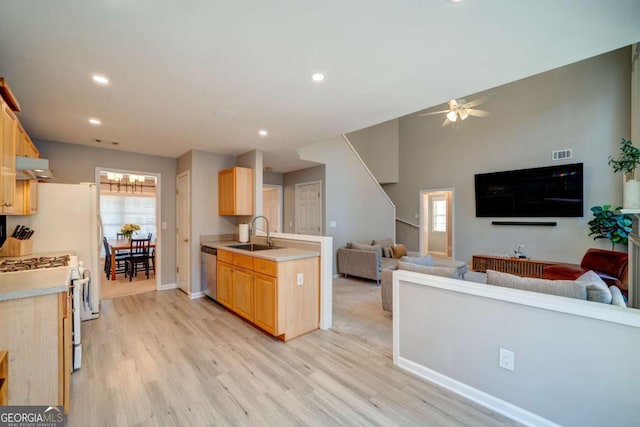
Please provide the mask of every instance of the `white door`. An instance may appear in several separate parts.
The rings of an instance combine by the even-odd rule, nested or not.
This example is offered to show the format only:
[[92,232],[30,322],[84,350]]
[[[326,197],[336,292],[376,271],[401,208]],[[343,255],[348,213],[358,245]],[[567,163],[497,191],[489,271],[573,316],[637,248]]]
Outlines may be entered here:
[[176,281],[178,288],[190,295],[190,233],[189,210],[190,203],[189,178],[189,171],[177,175],[177,194],[176,198],[177,214],[177,268]]
[[322,208],[321,181],[296,184],[295,197],[295,219],[296,223],[295,228],[296,233],[308,235],[322,235]]
[[278,185],[269,185],[265,184],[263,187],[263,215],[268,219],[270,226],[270,232],[280,232],[283,230],[282,225],[282,186]]
[[435,257],[452,259],[453,255],[453,190],[421,191],[420,210],[421,219],[420,224],[420,241],[421,253],[424,255],[429,254]]

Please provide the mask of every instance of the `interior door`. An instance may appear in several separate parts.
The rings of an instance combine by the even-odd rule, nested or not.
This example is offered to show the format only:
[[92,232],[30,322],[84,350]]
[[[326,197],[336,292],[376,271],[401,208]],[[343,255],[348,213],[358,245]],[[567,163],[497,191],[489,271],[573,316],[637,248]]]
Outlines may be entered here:
[[322,235],[322,207],[321,184],[320,180],[313,182],[296,184],[296,192],[295,201],[296,209],[295,214],[296,228],[296,233],[308,235]]
[[282,232],[282,186],[270,185],[263,185],[263,215],[268,218],[271,230],[271,232]]
[[189,171],[177,175],[177,194],[176,198],[177,212],[177,264],[176,281],[178,288],[190,295],[190,232],[189,209],[190,204],[189,177]]

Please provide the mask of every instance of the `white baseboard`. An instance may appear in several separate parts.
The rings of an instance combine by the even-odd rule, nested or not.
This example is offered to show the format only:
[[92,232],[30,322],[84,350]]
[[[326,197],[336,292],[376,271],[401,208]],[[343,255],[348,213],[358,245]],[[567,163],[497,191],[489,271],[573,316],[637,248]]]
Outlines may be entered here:
[[560,425],[496,397],[487,393],[472,387],[412,361],[398,356],[396,365],[426,380],[441,386],[477,403],[495,411],[525,425],[532,426],[561,427]]
[[205,296],[204,292],[200,291],[198,292],[190,293],[189,295],[190,299],[196,299],[201,298]]
[[177,284],[175,283],[170,283],[168,284],[162,284],[157,287],[157,290],[161,291],[175,289],[177,288]]

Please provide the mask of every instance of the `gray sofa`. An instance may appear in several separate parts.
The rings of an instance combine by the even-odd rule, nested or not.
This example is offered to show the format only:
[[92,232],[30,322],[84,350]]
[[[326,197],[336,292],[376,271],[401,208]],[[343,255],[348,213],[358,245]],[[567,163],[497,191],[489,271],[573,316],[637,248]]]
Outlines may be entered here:
[[626,307],[626,303],[620,290],[616,285],[609,286],[595,273],[590,270],[575,280],[551,280],[516,276],[511,274],[488,270],[486,274],[478,272],[469,272],[461,278],[454,268],[428,267],[400,261],[397,268],[382,271],[381,294],[383,310],[392,311],[393,303],[392,296],[393,280],[393,272],[397,269],[401,269],[426,274],[436,275],[480,283],[565,297]]
[[[394,245],[393,240],[389,238],[388,239],[349,243],[344,247],[337,250],[337,269],[338,273],[346,277],[351,276],[373,280],[380,283],[384,271],[396,269],[400,258],[392,258],[392,246],[396,247],[401,245]],[[433,259],[434,264],[438,266],[453,267],[458,269],[459,275],[463,276],[467,271],[467,267],[464,262],[452,260],[443,260]],[[408,257],[419,257],[418,252],[406,252]]]

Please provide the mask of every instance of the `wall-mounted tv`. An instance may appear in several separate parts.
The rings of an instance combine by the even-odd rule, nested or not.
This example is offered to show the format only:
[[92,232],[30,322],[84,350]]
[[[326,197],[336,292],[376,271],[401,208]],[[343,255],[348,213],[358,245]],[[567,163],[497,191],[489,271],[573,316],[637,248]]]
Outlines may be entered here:
[[583,163],[571,164],[479,174],[475,174],[476,217],[583,217]]

